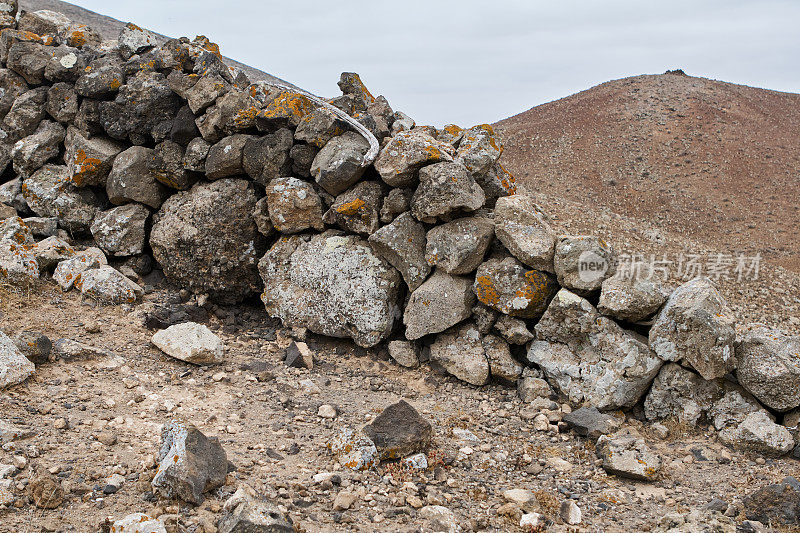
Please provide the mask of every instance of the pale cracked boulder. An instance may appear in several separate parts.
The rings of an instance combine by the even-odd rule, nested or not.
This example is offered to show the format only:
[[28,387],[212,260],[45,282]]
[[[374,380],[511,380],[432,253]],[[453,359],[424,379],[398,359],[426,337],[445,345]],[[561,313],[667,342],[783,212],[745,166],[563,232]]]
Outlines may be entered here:
[[94,192],[86,188],[76,188],[71,182],[67,167],[47,164],[37,171],[31,176],[24,179],[22,186],[22,194],[31,210],[40,217],[54,217],[58,218],[60,226],[69,231],[77,233],[87,233],[98,210],[99,201]]
[[472,313],[472,307],[475,301],[471,280],[466,277],[453,276],[444,272],[436,271],[430,278],[419,286],[411,295],[405,309],[403,320],[406,327],[405,337],[409,340],[416,340],[426,335],[442,332],[454,325],[468,318]]
[[119,143],[103,137],[86,138],[77,128],[71,127],[67,130],[65,141],[65,158],[69,171],[70,178],[73,184],[78,187],[93,186],[104,186],[111,170],[115,157],[124,149]]
[[19,245],[31,245],[35,243],[33,234],[29,226],[19,217],[15,215],[0,222],[0,242],[8,242]]
[[91,227],[91,231],[96,243],[106,254],[121,257],[141,254],[145,245],[147,223],[150,217],[150,211],[141,204],[132,203],[98,213]]
[[118,39],[119,50],[123,57],[127,59],[135,54],[139,54],[157,46],[159,44],[157,35],[152,32],[129,22],[123,28],[120,32]]
[[733,313],[713,283],[707,278],[696,278],[676,288],[657,316],[649,334],[650,347],[663,359],[669,361],[683,361],[693,367],[707,380],[721,377],[734,369],[736,364],[734,349],[735,332],[734,327],[735,319]]
[[320,231],[324,230],[322,206],[319,196],[310,184],[294,177],[281,177],[272,180],[266,188],[266,194],[269,216],[275,228],[282,233],[289,234],[300,232],[309,229]]
[[736,449],[776,457],[786,454],[794,448],[795,442],[790,431],[785,427],[774,422],[765,410],[748,414],[740,424],[723,429],[719,434],[720,441]]
[[598,439],[596,445],[597,456],[602,459],[602,466],[606,472],[623,477],[644,481],[654,481],[660,472],[662,464],[661,460],[657,453],[651,450],[640,436],[632,430],[626,429],[611,435],[601,435]]
[[612,246],[601,238],[594,236],[577,236],[566,235],[558,237],[554,254],[554,268],[560,285],[579,294],[586,294],[600,289],[604,280],[612,276],[616,271],[616,259]]
[[326,445],[337,458],[339,464],[349,469],[358,471],[371,469],[378,466],[380,462],[378,451],[375,445],[369,437],[361,430],[355,431],[348,427],[341,427]]
[[378,229],[380,222],[379,213],[384,192],[384,185],[378,181],[365,181],[358,183],[347,191],[339,195],[323,217],[323,222],[332,225],[337,225],[349,233],[359,233],[366,236],[370,235]]
[[37,261],[31,245],[19,244],[6,240],[7,241],[0,241],[0,283],[9,285],[16,288],[26,288],[38,280],[40,274]]
[[134,513],[128,515],[121,519],[114,522],[111,530],[115,533],[167,533],[164,523],[144,513]]
[[425,280],[430,272],[430,268],[425,258],[426,235],[424,226],[415,220],[410,213],[404,213],[396,218],[392,223],[385,226],[374,232],[368,239],[370,244],[376,253],[398,270],[411,291],[416,290]]
[[387,184],[393,187],[403,187],[416,184],[417,179],[417,171],[424,166],[444,161],[452,161],[454,150],[450,144],[437,140],[431,136],[421,131],[405,131],[393,136],[390,142],[382,149],[374,163],[376,169]]
[[545,311],[550,301],[558,290],[558,286],[553,276],[537,270],[531,270],[512,257],[508,257],[502,260],[495,258],[490,259],[479,266],[474,283],[474,291],[478,300],[489,307],[509,316],[530,319],[539,318]]
[[51,272],[61,262],[74,257],[75,251],[71,245],[59,237],[50,236],[35,244],[32,250],[34,254],[40,272]]
[[265,247],[263,236],[259,233],[252,216],[257,200],[252,184],[243,179],[223,179],[208,183],[199,183],[187,191],[177,193],[169,198],[154,217],[150,240],[154,258],[161,264],[168,279],[197,293],[206,293],[221,303],[236,303],[260,290],[261,282],[258,276],[257,263]]
[[764,327],[758,327],[746,333],[736,346],[737,370],[736,375],[740,384],[757,398],[765,406],[778,411],[787,411],[800,406],[800,336],[786,336],[782,332]]
[[142,288],[113,267],[105,265],[94,269],[88,269],[81,273],[74,282],[75,288],[81,291],[82,295],[93,300],[106,304],[112,304],[135,303],[143,294]]
[[464,164],[473,177],[486,174],[498,160],[502,154],[503,148],[496,137],[492,127],[487,124],[481,124],[464,131],[456,155],[456,159]]
[[346,190],[361,178],[365,169],[362,165],[364,156],[369,149],[369,145],[362,135],[352,132],[347,132],[328,141],[315,157],[311,166],[311,174],[319,185],[332,195],[336,195]]
[[63,126],[55,122],[45,120],[41,122],[35,133],[22,139],[13,145],[11,152],[15,174],[22,176],[28,176],[40,168],[48,161],[58,156],[61,142],[65,139],[66,131]]
[[213,364],[221,362],[223,353],[223,342],[206,326],[191,322],[176,324],[155,333],[152,338],[152,343],[169,356],[192,364]]
[[13,340],[0,331],[0,390],[23,382],[35,372],[35,365],[19,351]]
[[216,437],[208,437],[191,424],[175,420],[170,422],[163,427],[161,434],[161,443],[158,455],[159,466],[151,483],[155,493],[167,499],[179,498],[188,503],[199,504],[204,500],[203,493],[216,489],[224,484],[227,473],[228,463],[226,454]]
[[350,337],[360,346],[371,347],[388,337],[401,313],[398,300],[402,281],[399,273],[382,259],[376,256],[366,241],[354,236],[344,236],[330,232],[310,237],[287,237],[279,240],[259,262],[259,271],[264,282],[263,300],[268,315],[282,319],[284,325],[305,327],[316,333],[334,337]]
[[248,499],[238,504],[231,512],[223,516],[217,525],[218,533],[295,533],[295,529],[290,518],[283,513],[277,505],[263,500]]
[[494,225],[492,220],[478,217],[470,217],[455,220],[435,227],[428,231],[426,239],[425,258],[429,265],[434,266],[448,273],[457,275],[470,273],[476,270],[481,263],[494,237]]
[[443,368],[449,373],[459,379],[476,386],[484,385],[488,382],[490,374],[490,364],[482,340],[481,335],[474,323],[467,322],[438,335],[430,348],[430,360]]
[[523,367],[512,355],[508,343],[500,337],[491,334],[483,337],[482,341],[485,352],[489,362],[490,370],[490,374],[494,377],[507,383],[514,383],[522,374]]
[[107,259],[101,250],[97,248],[89,248],[58,264],[53,274],[53,281],[64,291],[70,290],[74,285],[76,281],[84,271],[101,267],[107,265]]
[[125,150],[116,156],[106,182],[106,191],[112,204],[119,205],[131,202],[137,202],[148,206],[157,210],[169,196],[167,188],[155,178],[155,174],[150,169],[150,163],[154,156],[154,149],[138,146],[134,146]]
[[623,329],[611,320],[601,316],[587,300],[563,288],[557,294],[535,328],[538,339],[530,344],[527,355],[528,361],[540,367],[553,385],[557,387],[573,404],[587,403],[601,410],[608,410],[632,407],[646,391],[664,362],[647,346],[645,338]]
[[419,172],[420,184],[417,188],[411,200],[411,210],[413,215],[422,222],[433,223],[439,218],[446,218],[462,211],[470,212],[478,210],[484,205],[485,199],[484,193],[462,164],[455,162],[443,162],[423,167]]
[[519,194],[499,198],[495,206],[495,234],[505,247],[521,262],[536,269],[554,273],[554,266],[553,262],[555,250],[556,236],[554,231],[532,198]]
[[635,322],[644,320],[657,312],[666,301],[669,294],[660,281],[655,275],[651,267],[645,263],[636,262],[624,268],[620,268],[613,276],[603,281],[598,305],[598,309],[602,314],[627,321]]

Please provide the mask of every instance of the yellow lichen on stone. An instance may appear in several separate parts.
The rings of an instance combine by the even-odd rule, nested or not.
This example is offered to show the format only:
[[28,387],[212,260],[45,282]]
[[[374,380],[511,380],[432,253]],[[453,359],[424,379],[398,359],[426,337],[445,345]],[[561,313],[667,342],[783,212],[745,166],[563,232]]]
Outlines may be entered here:
[[358,215],[361,209],[366,205],[363,199],[356,199],[342,204],[336,207],[335,209],[337,213],[348,216],[353,216]]
[[315,107],[309,98],[304,95],[294,92],[284,92],[277,96],[264,110],[260,112],[260,116],[269,120],[282,119],[286,119],[292,124],[296,126],[302,118],[311,113]]
[[73,166],[73,171],[72,180],[75,185],[79,187],[85,185],[85,177],[98,171],[102,164],[101,160],[94,158],[87,157],[86,153],[83,149],[79,149],[76,153],[72,160]]

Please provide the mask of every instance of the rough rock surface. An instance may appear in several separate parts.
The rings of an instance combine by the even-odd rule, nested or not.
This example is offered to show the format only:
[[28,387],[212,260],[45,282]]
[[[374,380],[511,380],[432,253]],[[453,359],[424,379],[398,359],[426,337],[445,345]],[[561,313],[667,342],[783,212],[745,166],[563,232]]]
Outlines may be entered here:
[[150,218],[150,211],[141,204],[132,203],[98,213],[93,222],[90,229],[97,245],[108,255],[124,257],[142,253],[145,245],[147,224]]
[[381,460],[399,459],[426,449],[431,441],[433,431],[430,423],[419,415],[416,409],[403,400],[387,407],[369,424],[363,428],[364,433],[372,440],[378,451]]
[[159,209],[169,195],[165,186],[157,181],[149,166],[154,156],[154,151],[149,148],[138,146],[133,146],[118,154],[114,160],[112,168],[107,179],[106,189],[110,202],[116,205],[132,202],[137,202],[148,206],[154,209]]
[[438,218],[446,218],[457,212],[464,211],[471,212],[481,208],[485,201],[485,194],[470,175],[465,167],[459,163],[453,162],[442,162],[424,167],[419,171],[420,186],[416,189],[411,201],[411,209],[414,217],[423,222],[433,223]]
[[330,194],[335,195],[339,194],[347,189],[361,178],[365,170],[362,164],[363,158],[369,147],[367,141],[359,134],[352,132],[348,132],[330,140],[316,155],[312,163],[310,171],[316,182]]
[[387,184],[394,187],[403,187],[412,185],[418,180],[417,171],[424,166],[444,161],[452,161],[453,149],[451,145],[438,141],[426,133],[419,131],[409,131],[400,133],[392,137],[391,141],[383,148],[375,162],[375,168]]
[[494,258],[490,259],[479,266],[474,283],[474,291],[479,301],[491,308],[513,317],[536,319],[543,314],[551,299],[558,290],[558,286],[554,278],[549,274],[535,270],[530,270],[514,258],[508,257],[502,260]]
[[339,195],[323,217],[325,223],[338,226],[346,231],[366,235],[370,235],[378,229],[380,221],[379,213],[381,205],[381,199],[384,187],[379,181],[364,181],[358,183],[347,191]]
[[152,339],[153,344],[168,355],[177,359],[194,364],[213,364],[221,362],[223,351],[223,343],[213,332],[203,325],[191,322],[186,322],[170,326],[155,333]]
[[480,333],[474,323],[466,322],[438,335],[430,348],[430,359],[451,374],[461,380],[476,386],[484,385],[488,382],[490,374],[490,365],[482,341]]
[[112,530],[115,533],[167,533],[164,523],[144,513],[134,513],[112,523]]
[[458,219],[441,225],[428,231],[426,239],[425,258],[430,265],[454,275],[472,273],[481,264],[494,236],[494,224],[490,219],[475,217]]
[[85,296],[102,303],[112,304],[133,303],[137,301],[143,293],[142,288],[113,267],[107,266],[101,266],[94,269],[89,269],[83,272],[75,279],[74,286]]
[[764,524],[795,526],[800,524],[800,484],[794,477],[786,477],[779,483],[767,485],[743,497],[744,515],[750,520],[755,520]]
[[290,519],[274,504],[264,500],[248,500],[239,504],[228,514],[222,517],[217,525],[218,533],[292,533],[296,531]]
[[614,433],[620,429],[622,425],[622,420],[608,414],[602,413],[597,409],[593,407],[582,407],[564,415],[564,421],[578,434],[593,439],[597,439],[603,435],[608,435]]
[[397,301],[401,278],[397,271],[375,255],[365,241],[356,237],[327,233],[306,239],[294,236],[280,239],[259,262],[259,270],[265,286],[262,298],[268,314],[281,319],[285,325],[306,327],[314,332],[335,337],[350,337],[361,346],[374,346],[389,335],[400,312]]
[[667,299],[668,293],[650,267],[645,263],[637,262],[626,266],[621,265],[613,276],[603,281],[598,305],[598,309],[602,314],[623,320],[634,322],[646,319],[658,311]]
[[737,344],[736,350],[737,366],[737,377],[742,386],[766,406],[777,411],[786,411],[800,406],[800,337],[792,337],[784,335],[780,332],[763,327],[759,327],[747,333]]
[[30,208],[33,212],[42,217],[57,217],[60,225],[69,231],[80,233],[87,233],[98,210],[99,201],[93,191],[87,188],[76,188],[71,183],[67,167],[54,165],[45,165],[22,183],[22,194]]
[[741,423],[735,426],[730,426],[719,432],[720,441],[737,449],[754,452],[768,456],[781,456],[792,450],[795,446],[795,441],[788,429],[775,423],[766,411],[761,410],[747,415]]
[[368,241],[375,251],[379,255],[399,271],[410,290],[414,291],[424,282],[430,272],[430,267],[425,257],[426,241],[425,227],[415,220],[410,213],[404,213],[396,218],[389,224],[376,231],[369,237]]
[[296,233],[312,228],[320,231],[324,229],[322,207],[321,200],[310,184],[296,178],[288,177],[281,177],[272,180],[266,188],[266,195],[270,219],[277,230],[286,234]]
[[24,381],[35,372],[35,364],[19,351],[13,340],[0,331],[0,390],[10,386],[18,384]]
[[603,460],[602,467],[609,473],[629,478],[645,481],[654,481],[661,468],[661,458],[650,449],[638,434],[626,429],[611,435],[601,435],[597,441],[596,446],[597,455]]
[[560,285],[579,294],[586,294],[600,289],[604,280],[610,277],[616,272],[615,255],[612,246],[602,239],[594,236],[573,236],[565,235],[558,238],[554,254],[554,268]]
[[495,235],[512,254],[523,263],[533,268],[549,272],[554,272],[553,262],[555,250],[556,234],[544,217],[540,209],[530,197],[519,194],[499,198],[495,206]]
[[405,309],[403,320],[406,327],[405,337],[410,340],[415,340],[432,333],[439,333],[464,320],[472,314],[472,309],[475,299],[470,280],[465,277],[452,276],[443,272],[436,271],[430,278],[419,286],[411,295]]

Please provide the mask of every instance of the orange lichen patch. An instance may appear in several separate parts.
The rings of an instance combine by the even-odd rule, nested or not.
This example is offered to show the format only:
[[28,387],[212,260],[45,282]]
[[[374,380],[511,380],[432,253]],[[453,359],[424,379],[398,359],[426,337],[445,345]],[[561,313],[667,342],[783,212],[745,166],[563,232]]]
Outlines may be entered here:
[[85,45],[87,41],[85,32],[82,30],[74,30],[68,35],[67,40],[67,44],[74,47],[81,48]]
[[122,83],[117,77],[113,78],[109,86],[112,90],[117,90],[121,87]]
[[233,119],[235,126],[239,128],[246,128],[251,126],[254,122],[259,110],[256,106],[252,106],[245,109],[243,109],[237,112]]
[[453,124],[449,124],[443,127],[443,131],[455,137],[456,137],[463,133],[463,128]]
[[502,164],[498,163],[500,174],[498,178],[501,185],[510,195],[516,194],[517,188],[516,183],[516,179]]
[[128,28],[135,31],[145,31],[141,27],[131,22],[130,21],[127,25]]
[[350,216],[355,216],[359,214],[366,204],[363,200],[357,198],[357,199],[347,202],[335,207],[336,212],[343,215]]
[[485,304],[496,309],[500,307],[500,297],[492,279],[488,276],[478,276],[476,278],[474,288],[478,299]]
[[524,298],[529,302],[529,306],[544,303],[549,293],[548,288],[550,284],[549,279],[545,274],[535,270],[525,272],[524,276],[527,284],[515,292],[515,296]]
[[219,46],[211,41],[205,35],[196,36],[194,41],[197,45],[206,50],[212,53],[222,59],[222,57]]
[[47,46],[54,46],[57,44],[55,35],[46,35],[42,37],[42,44],[46,45]]
[[[15,36],[17,41],[29,42],[33,42],[44,43],[44,39],[50,37],[52,40],[52,36],[43,37],[35,33],[29,31],[19,30]],[[7,30],[3,30],[4,32]]]
[[102,161],[98,159],[88,157],[83,149],[79,149],[76,153],[72,160],[73,166],[72,182],[77,186],[82,186],[86,184],[85,179],[86,177],[94,174],[99,171],[102,165]]
[[294,92],[284,92],[277,96],[264,110],[260,112],[259,116],[269,120],[282,119],[287,119],[292,125],[298,125],[301,119],[312,112],[315,106],[307,96]]

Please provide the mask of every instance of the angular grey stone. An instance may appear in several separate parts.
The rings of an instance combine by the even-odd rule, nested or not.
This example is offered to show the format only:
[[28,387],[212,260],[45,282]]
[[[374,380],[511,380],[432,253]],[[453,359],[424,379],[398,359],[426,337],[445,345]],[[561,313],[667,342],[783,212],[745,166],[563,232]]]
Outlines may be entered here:
[[469,212],[479,209],[484,205],[485,196],[482,190],[470,175],[462,164],[454,162],[443,162],[423,167],[419,172],[420,185],[415,192],[411,202],[411,211],[419,221],[434,223],[437,218],[447,217],[462,210]]
[[403,458],[416,452],[423,452],[430,444],[433,432],[431,424],[418,413],[416,409],[403,399],[396,403],[388,406],[369,424],[363,427],[363,431],[374,443],[381,460],[390,460]]
[[395,219],[392,223],[381,228],[372,234],[368,239],[375,252],[397,269],[402,275],[411,292],[415,290],[424,282],[430,272],[430,268],[425,259],[425,228],[412,217],[410,213],[404,213]]
[[493,165],[498,161],[503,150],[491,126],[486,124],[481,124],[464,131],[456,155],[456,159],[464,164],[473,177],[486,174]]
[[669,361],[684,361],[692,366],[707,380],[721,377],[734,369],[736,363],[733,344],[735,339],[734,322],[734,315],[717,289],[708,278],[696,278],[682,285],[675,290],[657,316],[649,335],[650,347],[663,359]]
[[306,144],[294,144],[290,151],[290,157],[292,161],[292,172],[300,176],[307,178],[311,178],[311,167],[319,149],[314,146]]
[[319,107],[301,119],[295,132],[295,138],[299,141],[305,142],[318,148],[322,148],[332,139],[346,132],[350,128],[345,122],[329,109],[323,107]]
[[158,209],[170,194],[165,186],[157,181],[149,166],[155,154],[152,149],[134,145],[116,156],[106,182],[106,190],[109,200],[112,204],[119,205],[129,202],[137,202]]
[[195,176],[186,170],[184,165],[185,151],[183,147],[174,141],[168,140],[162,142],[157,144],[148,163],[149,172],[153,175],[156,180],[172,189],[185,190],[189,189],[197,180]]
[[481,304],[473,305],[472,311],[472,315],[477,327],[482,335],[488,334],[497,320],[500,313]]
[[38,215],[44,217],[57,217],[61,226],[69,231],[77,233],[87,233],[98,209],[99,202],[94,192],[86,188],[76,188],[72,185],[67,167],[47,164],[23,181],[22,194],[31,210]]
[[222,517],[217,525],[219,533],[292,533],[296,531],[290,518],[285,515],[275,504],[265,501],[246,500],[237,505],[232,511]]
[[211,180],[226,177],[244,174],[244,168],[242,160],[245,144],[250,140],[255,139],[250,135],[236,134],[224,138],[219,142],[213,145],[210,149],[207,156],[205,167],[206,177]]
[[365,241],[353,236],[341,236],[334,233],[324,233],[305,240],[300,237],[290,237],[279,240],[261,260],[259,266],[265,289],[262,298],[268,314],[281,319],[286,327],[303,326],[316,333],[336,337],[351,337],[358,345],[366,347],[374,346],[391,334],[395,321],[400,315],[398,301],[401,278],[397,271],[375,255]]
[[365,169],[362,165],[363,158],[369,148],[369,144],[361,135],[354,132],[347,132],[342,135],[332,138],[316,155],[312,163],[310,171],[316,182],[332,195],[336,195],[346,190],[361,178]]
[[470,316],[475,297],[471,285],[471,280],[465,277],[456,277],[437,270],[430,278],[419,286],[411,295],[405,309],[403,320],[406,327],[405,337],[409,340],[415,340],[429,334],[442,332]]
[[256,182],[266,186],[273,179],[288,175],[290,170],[290,160],[289,153],[292,147],[293,138],[290,130],[283,128],[275,132],[261,137],[251,137],[245,145],[242,159],[244,171]]
[[390,142],[382,149],[374,163],[376,169],[387,184],[393,187],[404,187],[414,185],[417,180],[417,171],[424,166],[443,161],[452,161],[454,151],[451,145],[438,141],[426,133],[417,131],[404,131],[393,136]]
[[794,477],[786,477],[779,483],[767,485],[746,495],[742,500],[745,516],[750,520],[754,520],[764,524],[794,526],[800,524],[800,485]]
[[102,251],[98,248],[90,248],[74,255],[70,258],[59,263],[54,272],[53,277],[53,281],[64,291],[70,290],[83,272],[103,266],[107,265],[107,260]]
[[489,362],[478,330],[474,323],[466,322],[438,335],[430,348],[430,360],[439,365],[455,377],[472,385],[481,386],[488,382],[490,374]]
[[184,169],[197,172],[205,172],[205,161],[210,149],[212,145],[201,137],[198,137],[189,142],[186,148],[183,161]]
[[143,289],[120,272],[112,267],[106,265],[84,271],[75,281],[75,288],[81,291],[82,295],[96,301],[106,304],[112,304],[135,303],[143,294]]
[[35,372],[35,368],[34,363],[27,358],[24,354],[20,352],[13,340],[0,331],[0,390],[23,382]]
[[158,38],[154,33],[129,22],[123,28],[120,32],[118,39],[119,50],[124,59],[129,59],[132,55],[141,53],[158,45]]
[[403,340],[396,340],[388,343],[387,347],[390,357],[402,366],[410,368],[415,368],[419,366],[419,350],[415,343]]
[[9,112],[17,98],[18,98],[30,89],[24,79],[15,72],[1,67],[0,72],[0,85],[4,90],[0,95],[0,117],[4,118],[7,113]]
[[597,456],[601,458],[603,467],[608,473],[637,480],[648,481],[654,481],[660,471],[662,463],[660,457],[648,447],[643,439],[631,430],[626,429],[612,435],[601,435],[597,441],[596,446]]
[[324,222],[331,225],[337,225],[348,232],[359,233],[363,235],[370,235],[378,229],[380,223],[379,212],[384,189],[383,184],[377,181],[364,181],[357,184],[347,191],[339,195],[323,217]]
[[108,175],[112,168],[116,156],[123,150],[123,146],[116,142],[106,138],[100,137],[86,138],[76,127],[69,127],[65,140],[65,158],[73,185],[80,187],[90,186],[105,186]]
[[252,218],[256,197],[253,187],[248,181],[239,179],[222,179],[209,183],[199,183],[188,191],[180,192],[170,197],[155,216],[150,238],[154,258],[160,263],[167,278],[197,293],[207,293],[213,298],[224,303],[236,303],[261,289],[256,264],[264,249],[265,243]]
[[116,54],[109,54],[92,60],[75,83],[75,90],[79,95],[89,98],[105,98],[117,92],[125,83],[126,77],[122,62]]
[[553,262],[556,238],[555,233],[532,198],[519,194],[499,198],[495,206],[495,234],[505,247],[518,259],[523,263],[539,270],[554,272]]
[[169,135],[169,139],[183,146],[187,146],[194,138],[201,138],[195,122],[195,116],[191,111],[188,106],[182,106],[173,120]]
[[57,235],[58,229],[58,220],[54,217],[29,217],[22,220],[29,228],[34,236],[39,237],[49,237]]
[[508,257],[503,260],[492,258],[480,265],[477,271],[474,286],[475,293],[479,301],[491,308],[513,317],[536,319],[543,314],[552,298],[559,289],[554,277],[546,273],[535,270],[530,270],[512,257]]
[[485,335],[482,340],[483,345],[490,367],[490,374],[494,377],[502,381],[509,383],[514,383],[521,375],[523,367],[511,354],[508,343],[500,337],[493,335]]
[[563,235],[558,238],[554,254],[554,268],[560,285],[579,294],[586,294],[600,289],[604,280],[612,276],[616,271],[616,257],[610,244],[600,238],[593,236],[579,236]]
[[38,267],[41,272],[51,272],[61,262],[71,258],[75,255],[74,249],[67,242],[56,236],[50,236],[35,244],[33,251]]
[[720,431],[719,436],[721,442],[740,450],[776,457],[789,453],[795,446],[795,442],[789,430],[783,426],[776,424],[765,410],[748,414],[741,423],[735,426],[730,426]]
[[522,402],[530,403],[540,398],[548,399],[555,394],[547,381],[541,378],[533,376],[526,376],[525,373],[529,369],[525,369],[522,376],[517,383],[517,393]]
[[73,121],[76,117],[78,112],[79,104],[78,95],[69,83],[55,83],[48,91],[48,95],[46,107],[46,112],[55,120],[63,124],[67,124]]
[[29,85],[42,85],[45,81],[45,71],[52,56],[50,48],[35,42],[15,42],[11,47],[9,51],[6,66],[10,69],[21,75]]
[[179,498],[189,503],[200,504],[204,499],[203,494],[224,484],[227,473],[228,462],[226,454],[216,437],[209,438],[191,424],[177,421],[171,421],[163,427],[161,435],[161,444],[158,455],[159,468],[152,482],[153,490],[165,498]]
[[216,75],[202,76],[193,86],[186,91],[185,97],[192,112],[197,115],[210,106],[220,97],[224,95],[230,89],[230,85],[219,76]]
[[17,97],[8,113],[5,116],[3,120],[4,130],[15,139],[19,139],[33,133],[37,128],[39,124],[46,114],[46,107],[48,87],[38,87],[28,91]]
[[274,227],[283,234],[297,233],[312,228],[320,232],[324,229],[321,200],[310,184],[293,177],[280,177],[272,180],[266,188],[266,194],[269,216]]
[[496,203],[497,198],[514,195],[518,192],[516,178],[501,164],[497,161],[486,173],[475,176],[476,181],[484,191],[487,199],[486,205],[493,207]]
[[14,336],[14,343],[21,353],[36,365],[44,363],[48,361],[52,348],[52,343],[48,337],[40,332],[29,330],[25,330]]
[[207,326],[191,322],[183,322],[168,327],[155,333],[152,338],[153,344],[170,357],[194,364],[214,364],[222,361],[224,347],[222,341]]
[[276,232],[269,216],[267,198],[265,197],[257,201],[253,213],[253,219],[256,224],[258,231],[265,236],[269,236]]
[[507,342],[514,345],[523,345],[534,339],[534,334],[529,331],[526,324],[523,320],[513,318],[507,315],[500,315],[494,325],[494,327]]
[[98,213],[91,226],[91,231],[97,245],[108,255],[123,257],[140,254],[144,249],[146,237],[146,227],[150,217],[150,211],[141,204],[132,203]]
[[21,218],[15,215],[0,222],[0,242],[9,242],[20,245],[31,245],[35,243],[32,231],[30,229]]
[[41,122],[35,133],[24,138],[16,143],[11,151],[14,170],[20,176],[28,176],[40,168],[48,161],[58,156],[61,144],[65,137],[66,131],[60,124],[46,120]]
[[668,293],[649,266],[644,263],[637,262],[629,265],[620,265],[616,274],[603,281],[598,306],[598,310],[603,314],[623,320],[634,322],[646,319],[660,309],[668,297]]
[[429,264],[452,274],[467,274],[475,271],[483,261],[484,256],[494,238],[494,224],[490,219],[475,217],[458,219],[433,228],[427,234],[425,257]]
[[384,198],[380,213],[382,222],[389,223],[397,216],[409,210],[411,199],[414,192],[410,189],[402,189],[394,188],[389,191],[388,195]]
[[737,369],[736,375],[740,384],[766,406],[777,411],[786,411],[800,406],[800,336],[789,337],[778,331],[761,326],[746,333],[736,347]]
[[86,67],[86,60],[83,52],[70,46],[61,45],[47,49],[50,55],[44,73],[44,78],[50,82],[75,82],[84,71]]
[[622,421],[615,417],[607,414],[602,413],[597,409],[593,407],[582,407],[564,415],[563,420],[579,435],[587,437],[594,440],[599,438],[602,435],[612,434],[620,429],[622,425]]

